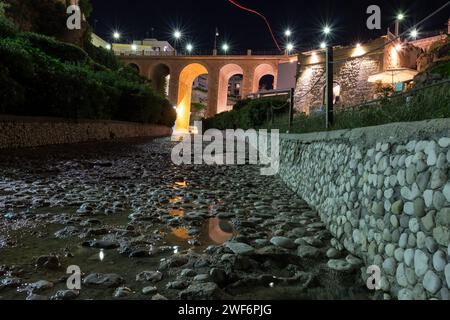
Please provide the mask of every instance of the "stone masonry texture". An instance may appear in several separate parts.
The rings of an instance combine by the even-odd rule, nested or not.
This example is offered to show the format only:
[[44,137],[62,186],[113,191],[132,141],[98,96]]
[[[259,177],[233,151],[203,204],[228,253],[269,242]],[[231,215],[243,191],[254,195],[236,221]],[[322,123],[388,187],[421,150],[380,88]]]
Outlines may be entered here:
[[365,266],[361,271],[363,278],[367,278],[367,267],[377,265],[382,271],[380,286],[388,297],[403,299],[436,299],[449,300],[450,272],[450,120],[443,119],[415,123],[393,124],[378,127],[305,135],[287,135],[282,138],[280,175],[290,188],[303,197],[310,205],[318,210],[321,218],[334,237],[332,242],[337,249],[345,249],[364,261]]
[[32,147],[47,145],[77,143],[81,142],[109,140],[119,138],[154,137],[170,136],[172,132],[170,128],[162,126],[133,123],[109,121],[71,121],[62,119],[42,118],[14,117],[2,117],[0,120],[0,149],[9,148]]

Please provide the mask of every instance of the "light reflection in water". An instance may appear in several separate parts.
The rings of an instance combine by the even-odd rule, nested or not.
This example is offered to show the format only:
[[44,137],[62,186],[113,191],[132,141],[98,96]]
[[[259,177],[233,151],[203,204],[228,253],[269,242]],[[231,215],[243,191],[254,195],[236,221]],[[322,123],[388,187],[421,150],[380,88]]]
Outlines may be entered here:
[[169,209],[169,215],[173,217],[183,217],[185,215],[185,211],[182,209]]
[[102,248],[99,253],[99,260],[102,261],[103,261],[105,257],[104,251]]
[[180,202],[184,199],[182,197],[178,196],[176,197],[175,197],[169,200],[170,205],[171,204],[175,204]]
[[192,238],[188,233],[188,229],[185,227],[181,227],[177,228],[172,228],[172,230],[171,231],[174,236],[180,239],[187,240],[191,240]]
[[209,220],[208,233],[211,240],[217,244],[222,244],[232,239],[235,234],[232,225],[228,222],[224,220],[222,220],[218,218],[213,218]]
[[178,188],[186,188],[187,186],[187,182],[185,181],[178,181],[180,182],[175,182],[175,187]]

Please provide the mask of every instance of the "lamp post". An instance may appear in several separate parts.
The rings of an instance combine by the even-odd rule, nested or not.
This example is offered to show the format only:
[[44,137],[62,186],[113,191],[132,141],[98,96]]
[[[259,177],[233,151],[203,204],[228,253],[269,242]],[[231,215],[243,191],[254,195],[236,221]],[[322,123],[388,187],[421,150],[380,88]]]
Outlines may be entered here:
[[395,36],[397,36],[397,38],[400,34],[400,26],[401,20],[402,22],[405,18],[405,15],[403,13],[399,13],[396,18],[395,29]]

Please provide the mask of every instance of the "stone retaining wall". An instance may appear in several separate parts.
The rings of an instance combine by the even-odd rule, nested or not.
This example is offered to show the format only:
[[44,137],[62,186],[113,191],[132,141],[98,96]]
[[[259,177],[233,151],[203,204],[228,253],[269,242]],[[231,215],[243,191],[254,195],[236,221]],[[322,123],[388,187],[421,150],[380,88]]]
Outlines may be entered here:
[[450,245],[450,119],[413,123],[394,124],[370,128],[304,135],[286,135],[282,137],[280,175],[286,183],[319,212],[321,218],[334,237],[332,244],[337,250],[345,249],[364,260],[365,265],[361,272],[367,278],[367,267],[373,265],[380,266],[382,273],[380,285],[387,298],[412,299],[450,299]]
[[170,136],[172,132],[170,128],[156,125],[148,125],[133,123],[109,121],[92,121],[88,120],[76,121],[72,121],[64,119],[2,116],[0,119],[0,149],[8,148],[33,147],[45,145],[78,143],[82,142],[108,140],[119,138],[152,137]]

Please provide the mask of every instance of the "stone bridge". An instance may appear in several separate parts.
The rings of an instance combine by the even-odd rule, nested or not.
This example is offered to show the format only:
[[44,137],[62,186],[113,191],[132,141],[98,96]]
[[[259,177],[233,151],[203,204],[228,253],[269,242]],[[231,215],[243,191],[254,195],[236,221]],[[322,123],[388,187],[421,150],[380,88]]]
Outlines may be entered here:
[[173,105],[177,107],[178,118],[177,125],[177,130],[187,130],[189,126],[192,90],[194,80],[201,75],[208,74],[208,103],[207,116],[210,117],[227,110],[227,104],[228,82],[233,75],[243,75],[243,82],[240,96],[245,97],[252,93],[258,92],[261,78],[271,74],[274,78],[274,89],[277,89],[278,68],[279,64],[289,62],[292,57],[280,55],[271,55],[257,56],[253,55],[233,56],[160,56],[132,55],[119,56],[126,64],[135,67],[141,75],[150,79],[153,87],[159,92],[165,92]]

